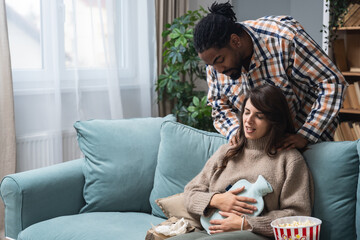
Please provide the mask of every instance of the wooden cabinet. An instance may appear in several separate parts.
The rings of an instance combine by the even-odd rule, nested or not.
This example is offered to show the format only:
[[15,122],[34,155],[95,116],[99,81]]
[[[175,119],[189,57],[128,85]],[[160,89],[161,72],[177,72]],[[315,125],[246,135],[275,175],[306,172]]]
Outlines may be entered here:
[[335,134],[335,141],[355,140],[360,138],[360,26],[358,27],[342,27],[337,30],[338,37],[333,44],[333,56],[336,64],[349,84],[345,97],[343,107],[340,111],[340,120],[341,122]]

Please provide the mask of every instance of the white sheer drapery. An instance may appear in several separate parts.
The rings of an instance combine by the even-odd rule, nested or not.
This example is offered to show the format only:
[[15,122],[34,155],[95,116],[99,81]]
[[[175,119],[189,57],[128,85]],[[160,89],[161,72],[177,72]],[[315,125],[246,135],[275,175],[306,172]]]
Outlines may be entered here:
[[54,1],[40,0],[6,0],[13,77],[17,147],[17,172],[45,166],[81,157],[72,123],[79,120],[95,119],[112,119],[157,116],[156,98],[154,88],[156,69],[155,9],[153,0],[58,0]]
[[[15,172],[16,156],[15,126],[14,119],[14,107],[13,94],[11,70],[9,46],[6,19],[5,4],[4,0],[0,0],[0,179],[7,175]],[[4,239],[4,205],[0,200],[0,239]]]

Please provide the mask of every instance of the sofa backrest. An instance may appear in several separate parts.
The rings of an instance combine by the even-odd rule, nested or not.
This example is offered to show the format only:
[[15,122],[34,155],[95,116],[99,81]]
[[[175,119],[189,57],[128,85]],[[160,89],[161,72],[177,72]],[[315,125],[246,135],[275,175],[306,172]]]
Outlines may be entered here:
[[359,205],[360,201],[359,176],[359,168],[360,142],[359,141],[331,142],[326,142],[320,143],[310,146],[308,150],[303,154],[311,171],[314,180],[315,194],[315,198],[313,212],[313,216],[322,220],[321,233],[321,239],[333,240],[340,239],[356,239],[356,235],[360,238],[360,210]]

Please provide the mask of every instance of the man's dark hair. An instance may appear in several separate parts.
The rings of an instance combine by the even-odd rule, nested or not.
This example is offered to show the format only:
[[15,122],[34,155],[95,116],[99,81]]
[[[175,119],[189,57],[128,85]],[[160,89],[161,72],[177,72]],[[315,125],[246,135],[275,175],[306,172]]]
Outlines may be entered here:
[[199,21],[195,28],[194,33],[194,46],[196,51],[200,53],[211,48],[217,48],[219,49],[225,47],[229,42],[231,34],[235,33],[241,35],[242,30],[236,22],[237,20],[234,11],[232,10],[233,6],[228,2],[219,4],[216,2],[214,2],[209,9],[210,13]]

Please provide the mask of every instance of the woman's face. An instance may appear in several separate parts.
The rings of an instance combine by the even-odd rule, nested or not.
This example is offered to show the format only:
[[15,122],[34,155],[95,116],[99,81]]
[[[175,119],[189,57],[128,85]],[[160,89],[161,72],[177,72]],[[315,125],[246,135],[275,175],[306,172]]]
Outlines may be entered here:
[[270,123],[266,118],[264,114],[253,106],[250,99],[248,99],[245,105],[245,107],[243,115],[243,125],[245,136],[248,139],[257,139],[267,135],[270,129]]

